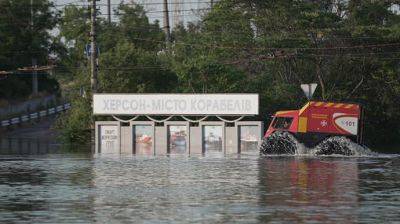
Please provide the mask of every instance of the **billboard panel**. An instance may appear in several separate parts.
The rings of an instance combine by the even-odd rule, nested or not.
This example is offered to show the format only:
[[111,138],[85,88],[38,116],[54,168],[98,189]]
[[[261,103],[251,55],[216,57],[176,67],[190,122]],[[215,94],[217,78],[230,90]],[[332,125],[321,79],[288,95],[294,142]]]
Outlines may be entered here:
[[259,105],[259,99],[258,94],[94,94],[93,99],[93,113],[97,115],[258,115]]

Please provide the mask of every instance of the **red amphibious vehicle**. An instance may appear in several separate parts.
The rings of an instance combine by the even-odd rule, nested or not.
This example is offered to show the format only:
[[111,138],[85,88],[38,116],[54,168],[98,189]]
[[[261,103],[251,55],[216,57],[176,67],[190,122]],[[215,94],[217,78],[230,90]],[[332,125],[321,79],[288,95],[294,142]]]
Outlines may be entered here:
[[[261,147],[261,151],[265,153],[294,153],[293,150],[293,137],[299,142],[308,147],[313,147],[330,138],[339,136],[343,136],[359,144],[362,143],[363,126],[362,119],[362,110],[361,106],[357,104],[347,103],[321,102],[311,101],[306,104],[299,110],[280,111],[276,112],[270,125],[264,136],[264,141]],[[328,150],[335,145],[325,146]],[[330,141],[330,144],[335,144],[334,142]],[[333,150],[332,153],[338,153]]]

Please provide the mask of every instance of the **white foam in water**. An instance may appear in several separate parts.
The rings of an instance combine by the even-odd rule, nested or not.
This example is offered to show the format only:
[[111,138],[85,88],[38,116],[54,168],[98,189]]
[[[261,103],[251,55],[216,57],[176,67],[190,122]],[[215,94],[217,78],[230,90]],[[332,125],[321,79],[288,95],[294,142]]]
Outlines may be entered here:
[[293,135],[289,134],[288,134],[285,136],[289,137],[290,141],[294,143],[295,149],[296,147],[295,155],[299,155],[308,154],[307,152],[309,151],[307,147],[303,144],[298,141]]
[[[336,143],[334,144],[340,148],[335,149],[343,152],[349,150],[350,157],[351,156],[359,157],[364,156],[372,156],[378,153],[372,152],[368,147],[360,145],[343,136],[334,136],[336,137],[331,137],[325,140],[313,148],[309,150],[309,154],[314,155],[318,155],[318,152],[322,151],[321,150],[321,144],[328,142],[332,143]],[[343,154],[332,154],[332,156],[343,156]]]
[[273,137],[279,141],[283,141],[292,145],[295,149],[295,156],[341,156],[363,157],[378,156],[379,154],[371,151],[368,147],[359,145],[358,144],[343,136],[337,136],[328,138],[324,140],[316,146],[312,148],[308,148],[303,144],[298,141],[294,136],[288,133],[278,133]]

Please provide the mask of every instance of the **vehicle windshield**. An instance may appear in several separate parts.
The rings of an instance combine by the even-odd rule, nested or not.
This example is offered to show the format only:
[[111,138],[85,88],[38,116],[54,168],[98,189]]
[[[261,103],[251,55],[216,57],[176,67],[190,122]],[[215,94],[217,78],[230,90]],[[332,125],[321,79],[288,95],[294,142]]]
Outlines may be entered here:
[[289,128],[293,120],[293,118],[289,117],[275,117],[273,124],[273,127],[276,129],[285,129],[285,130]]

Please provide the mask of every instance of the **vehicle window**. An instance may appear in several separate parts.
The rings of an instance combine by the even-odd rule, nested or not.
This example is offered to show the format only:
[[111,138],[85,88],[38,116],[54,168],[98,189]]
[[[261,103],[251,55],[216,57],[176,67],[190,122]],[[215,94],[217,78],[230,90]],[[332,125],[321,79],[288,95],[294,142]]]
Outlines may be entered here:
[[292,122],[293,118],[287,117],[276,117],[274,122],[273,127],[276,129],[288,129],[290,126]]

